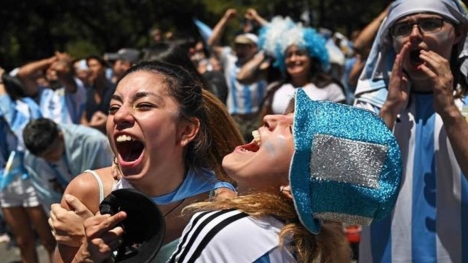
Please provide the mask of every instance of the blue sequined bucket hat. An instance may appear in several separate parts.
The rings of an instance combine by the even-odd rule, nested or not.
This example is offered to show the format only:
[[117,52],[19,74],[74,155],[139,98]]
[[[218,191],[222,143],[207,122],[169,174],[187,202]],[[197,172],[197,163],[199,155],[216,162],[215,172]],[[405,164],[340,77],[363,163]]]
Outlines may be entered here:
[[338,221],[350,224],[368,225],[390,215],[395,204],[399,190],[402,172],[402,163],[400,150],[396,140],[381,118],[369,111],[331,102],[311,100],[304,89],[298,89],[295,100],[295,111],[293,132],[295,140],[295,152],[292,159],[289,178],[295,206],[302,224],[312,233],[319,233],[322,220]]

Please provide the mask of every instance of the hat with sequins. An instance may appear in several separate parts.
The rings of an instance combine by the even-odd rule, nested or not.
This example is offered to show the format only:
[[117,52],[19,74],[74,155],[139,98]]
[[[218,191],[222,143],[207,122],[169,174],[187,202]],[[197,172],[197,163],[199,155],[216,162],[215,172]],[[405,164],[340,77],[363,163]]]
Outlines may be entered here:
[[399,190],[402,171],[402,165],[401,154],[396,139],[380,117],[369,111],[342,104],[323,101],[315,101],[310,99],[306,90],[298,89],[295,99],[295,112],[293,129],[295,149],[290,168],[289,180],[295,206],[302,224],[312,233],[319,233],[322,220],[337,221],[350,224],[368,225],[390,215],[395,204]]

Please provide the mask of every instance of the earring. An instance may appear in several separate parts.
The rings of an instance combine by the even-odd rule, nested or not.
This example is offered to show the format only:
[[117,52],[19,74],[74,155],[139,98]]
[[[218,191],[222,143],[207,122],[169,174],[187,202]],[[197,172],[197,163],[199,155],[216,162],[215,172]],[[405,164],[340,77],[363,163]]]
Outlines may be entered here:
[[117,181],[121,179],[122,178],[122,174],[120,168],[118,164],[114,163],[112,166],[112,168],[111,173],[115,181]]

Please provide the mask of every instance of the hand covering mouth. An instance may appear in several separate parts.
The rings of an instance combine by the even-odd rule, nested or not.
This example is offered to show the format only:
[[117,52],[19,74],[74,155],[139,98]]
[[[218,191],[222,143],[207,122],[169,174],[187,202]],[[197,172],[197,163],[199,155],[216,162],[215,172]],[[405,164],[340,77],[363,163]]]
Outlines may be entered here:
[[420,57],[420,55],[421,49],[414,49],[410,51],[409,56],[410,60],[413,65],[419,65],[424,63],[424,62]]
[[138,159],[142,153],[144,149],[144,145],[142,142],[135,138],[129,135],[119,135],[116,139],[116,146],[118,153],[124,161],[129,162],[134,161]]

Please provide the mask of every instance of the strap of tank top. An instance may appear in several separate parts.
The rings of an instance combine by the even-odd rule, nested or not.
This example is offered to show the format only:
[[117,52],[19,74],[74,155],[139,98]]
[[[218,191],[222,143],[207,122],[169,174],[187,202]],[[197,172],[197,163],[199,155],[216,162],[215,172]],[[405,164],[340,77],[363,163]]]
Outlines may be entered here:
[[95,178],[98,184],[99,190],[99,203],[101,203],[104,198],[104,190],[103,183],[101,179],[97,173],[93,170],[86,170],[83,172],[87,172],[92,174]]

